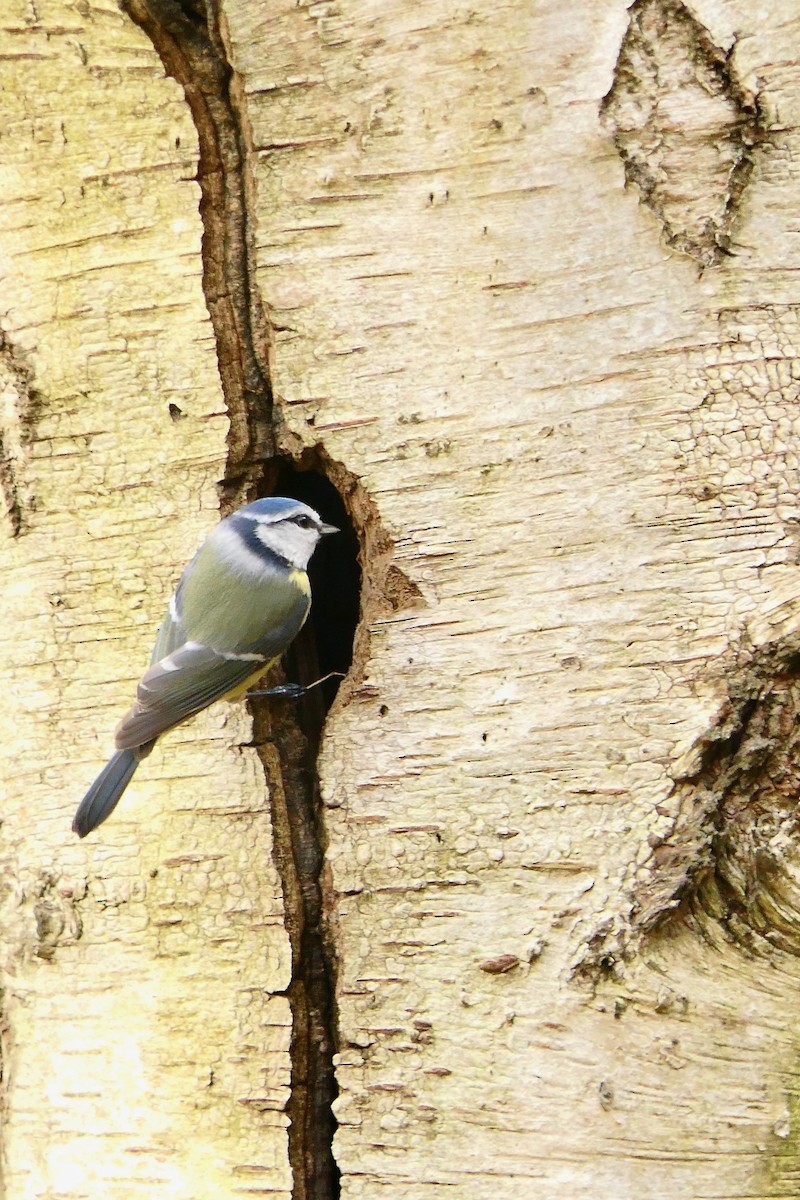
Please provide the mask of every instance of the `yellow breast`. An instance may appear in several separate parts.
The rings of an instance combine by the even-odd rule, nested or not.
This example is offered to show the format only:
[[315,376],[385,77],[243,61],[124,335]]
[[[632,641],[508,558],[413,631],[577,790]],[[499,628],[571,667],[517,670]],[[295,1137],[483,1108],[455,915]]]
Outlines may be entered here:
[[289,576],[292,583],[306,596],[310,598],[311,592],[310,584],[307,573],[303,570],[297,569],[293,569]]

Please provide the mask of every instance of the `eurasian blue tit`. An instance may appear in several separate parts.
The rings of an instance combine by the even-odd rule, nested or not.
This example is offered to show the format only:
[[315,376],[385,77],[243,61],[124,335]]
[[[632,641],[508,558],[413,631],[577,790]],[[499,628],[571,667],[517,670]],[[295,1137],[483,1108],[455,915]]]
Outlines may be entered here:
[[150,753],[158,737],[216,701],[242,693],[280,657],[305,623],[312,601],[306,567],[321,537],[338,531],[335,526],[325,524],[314,510],[297,500],[275,497],[256,500],[223,519],[207,538],[184,571],[158,632],[150,666],[138,685],[136,700],[117,728],[115,739],[117,750],[80,802],[72,828],[82,839],[110,815],[141,761]]

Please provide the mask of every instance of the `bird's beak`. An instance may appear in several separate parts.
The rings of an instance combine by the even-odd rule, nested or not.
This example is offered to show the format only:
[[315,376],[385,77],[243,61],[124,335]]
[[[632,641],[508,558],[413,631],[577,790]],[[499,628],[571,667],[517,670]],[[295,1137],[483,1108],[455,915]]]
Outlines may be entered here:
[[334,534],[340,532],[339,528],[330,524],[322,523],[319,528],[319,533],[323,536]]

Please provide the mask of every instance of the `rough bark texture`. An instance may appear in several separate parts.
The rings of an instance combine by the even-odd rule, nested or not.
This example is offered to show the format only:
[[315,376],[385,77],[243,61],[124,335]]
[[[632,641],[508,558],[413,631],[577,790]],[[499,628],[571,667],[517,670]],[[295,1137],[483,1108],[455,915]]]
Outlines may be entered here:
[[[319,445],[361,536],[365,587],[353,674],[328,721],[320,762],[328,951],[336,967],[337,1160],[347,1200],[524,1197],[792,1197],[798,1190],[798,752],[798,266],[800,23],[793,0],[759,9],[736,0],[575,3],[297,5],[291,0],[225,0],[212,10],[242,144],[250,309],[262,302],[271,330],[272,445],[295,455]],[[3,703],[4,1192],[8,1197],[314,1195],[313,1164],[290,1161],[284,1108],[290,1079],[289,956],[261,768],[242,712],[220,706],[174,736],[142,771],[118,816],[88,848],[68,839],[69,818],[131,688],[173,577],[212,518],[232,453],[211,325],[203,302],[195,136],[188,102],[132,19],[96,4],[24,6],[1,0],[4,137],[0,140],[4,539]],[[288,778],[279,761],[269,777],[278,809]]]
[[140,30],[112,4],[1,4],[2,127],[0,224],[6,475],[12,510],[2,543],[3,789],[4,1184],[7,1196],[219,1196],[263,1190],[289,1194],[285,1107],[289,1078],[288,944],[266,810],[264,777],[243,708],[223,705],[171,736],[140,771],[113,820],[85,845],[69,834],[70,813],[112,746],[114,724],[128,703],[176,576],[219,511],[217,483],[226,472],[228,423],[217,366],[217,348],[203,295],[196,135],[186,101]]

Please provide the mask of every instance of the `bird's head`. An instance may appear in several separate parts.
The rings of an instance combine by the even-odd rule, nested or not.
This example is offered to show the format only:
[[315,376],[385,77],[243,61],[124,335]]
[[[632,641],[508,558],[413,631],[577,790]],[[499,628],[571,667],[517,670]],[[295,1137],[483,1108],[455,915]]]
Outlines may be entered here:
[[245,521],[251,524],[252,533],[259,542],[292,566],[301,570],[305,569],[320,539],[326,535],[338,532],[337,527],[325,523],[313,509],[299,501],[282,497],[269,497],[260,499],[238,510],[233,515],[234,522]]

